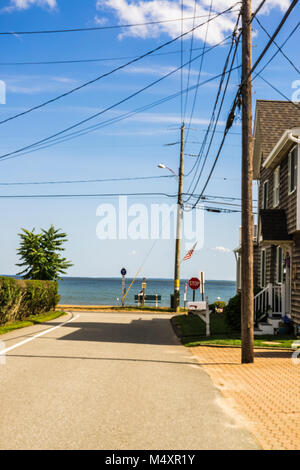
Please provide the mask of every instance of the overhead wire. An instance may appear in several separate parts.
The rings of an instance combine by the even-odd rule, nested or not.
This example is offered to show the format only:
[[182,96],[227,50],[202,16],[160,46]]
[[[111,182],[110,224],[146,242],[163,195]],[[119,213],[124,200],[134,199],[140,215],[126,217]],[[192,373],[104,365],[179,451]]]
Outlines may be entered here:
[[[279,46],[275,40],[274,39],[273,43],[277,48],[278,50],[294,69],[298,74],[300,74],[300,70],[294,63],[287,55],[282,49],[282,46]],[[269,38],[271,38],[271,36],[269,33],[258,18],[256,16],[256,21]],[[299,26],[300,22],[298,22],[297,26],[296,24],[296,30]],[[293,34],[292,31],[291,34]]]
[[[198,88],[195,89],[195,90],[192,107],[186,134],[185,141],[185,147],[188,140],[188,139],[191,127],[191,124],[194,113],[196,102],[198,92]],[[204,54],[201,58],[200,66],[199,67],[197,79],[197,83],[199,83],[201,78],[202,71],[204,58]],[[207,23],[207,25],[203,46],[203,51],[205,51],[206,47],[208,32],[209,27],[209,23]],[[213,0],[210,1],[209,15],[211,15]]]
[[[176,68],[165,75],[156,80],[152,82],[148,85],[140,89],[134,93],[106,108],[68,127],[47,137],[33,143],[11,152],[6,153],[0,156],[0,160],[6,159],[16,154],[20,154],[20,153],[35,147],[46,142],[62,135],[69,131],[74,129],[91,120],[109,111],[139,94],[158,83],[167,77],[173,74],[178,71],[180,67]],[[219,77],[219,75],[210,78],[202,83],[198,86],[202,86]],[[172,99],[177,96],[179,96],[179,92],[174,94],[167,98]],[[117,118],[113,118],[108,121],[113,123]],[[199,57],[195,56],[192,60],[193,61]],[[132,113],[125,113],[126,117]],[[166,99],[160,99],[159,103],[165,100]],[[95,126],[101,126],[101,122],[100,124],[93,126],[95,129]]]
[[[69,28],[49,30],[22,31],[7,31],[1,32],[0,30],[0,35],[8,35],[12,36],[21,35],[47,34],[51,34],[77,32],[92,31],[103,30],[118,29],[135,27],[167,23],[173,22],[184,21],[193,19],[193,17],[181,17],[181,18],[161,20],[144,22],[140,23],[124,24],[115,25],[99,26],[80,28]],[[204,18],[210,16],[206,14],[204,15],[199,15],[195,18]]]
[[[214,170],[222,149],[228,132],[232,125],[235,117],[235,110],[239,103],[240,98],[242,89],[252,75],[254,71],[257,67],[270,47],[285,23],[291,12],[298,2],[298,0],[293,0],[289,7],[285,13],[279,24],[260,54],[258,58],[253,65],[249,74],[245,77],[240,85],[235,97],[230,113],[229,113],[223,136],[217,153],[209,174],[197,200],[193,205],[193,209],[197,205],[206,189]],[[252,15],[252,20],[254,19],[255,15]],[[257,7],[261,8],[262,4]]]
[[[230,76],[232,72],[240,37],[240,35],[236,39],[236,32],[238,27],[240,16],[239,14],[236,22],[234,30],[232,34],[232,42],[228,53],[226,58],[215,101],[210,121],[196,160],[195,164],[192,169],[189,173],[195,168],[196,168],[194,175],[190,183],[189,188],[187,192],[194,192],[199,182],[203,172],[210,150],[214,137],[219,118],[223,105],[229,83]],[[234,49],[229,70],[227,74],[227,81],[226,81],[218,111],[216,116],[216,112],[227,70],[229,62],[233,49]],[[211,127],[212,131],[209,143],[198,177],[196,176],[200,165],[208,137]],[[193,184],[195,188],[191,191]],[[190,197],[185,201],[186,203],[190,198]],[[197,177],[195,184],[194,182]]]
[[22,112],[9,117],[0,121],[0,125],[1,125],[15,119],[28,114],[49,104],[55,102],[88,86],[102,79],[111,75],[116,72],[121,70],[139,61],[157,51],[173,43],[179,39],[189,34],[194,30],[199,28],[211,21],[217,18],[221,15],[228,11],[232,10],[236,4],[235,4],[218,14],[197,26],[168,41],[141,55],[121,65],[82,84],[70,90],[51,99],[30,108]]
[[[194,42],[194,32],[193,30],[191,37],[191,42],[189,56],[189,60],[191,60],[193,51],[195,49],[193,48]],[[193,27],[194,27],[196,15],[197,0],[194,0],[193,22]],[[187,93],[185,97],[185,101],[183,117],[183,121],[185,120],[186,110],[187,109],[188,93]],[[191,70],[191,64],[190,62],[188,69],[187,86],[187,90],[189,87],[190,78]]]

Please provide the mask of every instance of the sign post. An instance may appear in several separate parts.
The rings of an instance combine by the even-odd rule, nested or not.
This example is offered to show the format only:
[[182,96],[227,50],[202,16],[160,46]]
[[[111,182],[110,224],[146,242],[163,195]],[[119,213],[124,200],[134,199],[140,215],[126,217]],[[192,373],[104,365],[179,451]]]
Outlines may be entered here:
[[202,301],[204,301],[205,285],[204,273],[202,270],[200,273],[200,289],[201,293]]
[[187,295],[187,283],[185,283],[184,294],[184,309],[186,305]]
[[121,303],[122,307],[124,306],[124,302],[125,288],[125,277],[127,272],[125,268],[123,268],[121,269],[122,281],[122,298]]
[[200,281],[199,279],[194,277],[195,278],[191,278],[188,282],[189,287],[193,290],[193,301],[195,301],[195,292],[200,286]]

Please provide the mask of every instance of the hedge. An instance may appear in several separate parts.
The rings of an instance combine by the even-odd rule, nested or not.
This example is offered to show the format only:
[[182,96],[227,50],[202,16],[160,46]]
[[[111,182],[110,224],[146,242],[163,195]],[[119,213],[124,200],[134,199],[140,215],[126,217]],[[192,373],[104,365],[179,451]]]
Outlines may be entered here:
[[58,288],[57,282],[53,281],[23,280],[18,280],[8,277],[0,277],[0,324],[22,320],[31,315],[37,315],[55,309],[56,305],[59,301]]
[[226,306],[225,305],[224,311],[226,322],[229,327],[236,331],[241,331],[241,295],[239,292],[238,294],[231,298]]

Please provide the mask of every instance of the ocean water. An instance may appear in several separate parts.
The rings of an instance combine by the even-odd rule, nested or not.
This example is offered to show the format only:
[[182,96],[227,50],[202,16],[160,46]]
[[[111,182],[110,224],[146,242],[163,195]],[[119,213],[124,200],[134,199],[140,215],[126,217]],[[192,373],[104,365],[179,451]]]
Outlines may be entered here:
[[[121,278],[98,278],[76,277],[66,277],[59,281],[59,293],[61,297],[60,304],[83,305],[119,305],[121,298]],[[208,296],[209,302],[212,303],[220,297],[221,300],[228,301],[230,297],[235,296],[235,281],[211,281],[207,280],[205,284],[205,296]],[[161,295],[161,306],[170,306],[170,295],[173,291],[173,279],[147,279],[146,294],[156,294]],[[134,296],[140,292],[142,279],[137,279],[133,284],[125,300],[125,305],[135,305]],[[184,288],[186,280],[182,280],[180,287],[180,302],[183,306]],[[187,286],[187,301],[192,301],[192,290]],[[198,289],[195,295],[195,300],[201,300],[201,295]],[[126,278],[126,289],[128,288],[132,280],[131,278]]]

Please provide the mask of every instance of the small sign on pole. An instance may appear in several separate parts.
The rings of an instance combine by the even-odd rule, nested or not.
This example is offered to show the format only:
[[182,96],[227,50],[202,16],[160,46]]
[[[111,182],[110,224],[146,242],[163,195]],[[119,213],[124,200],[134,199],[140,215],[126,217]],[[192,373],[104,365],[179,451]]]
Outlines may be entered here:
[[188,282],[189,286],[193,291],[193,301],[195,301],[195,292],[200,286],[200,282],[198,278],[194,277],[195,278],[191,278]]
[[124,306],[124,302],[125,288],[125,277],[127,272],[125,268],[123,268],[121,269],[122,281],[122,299],[121,303],[123,307]]

